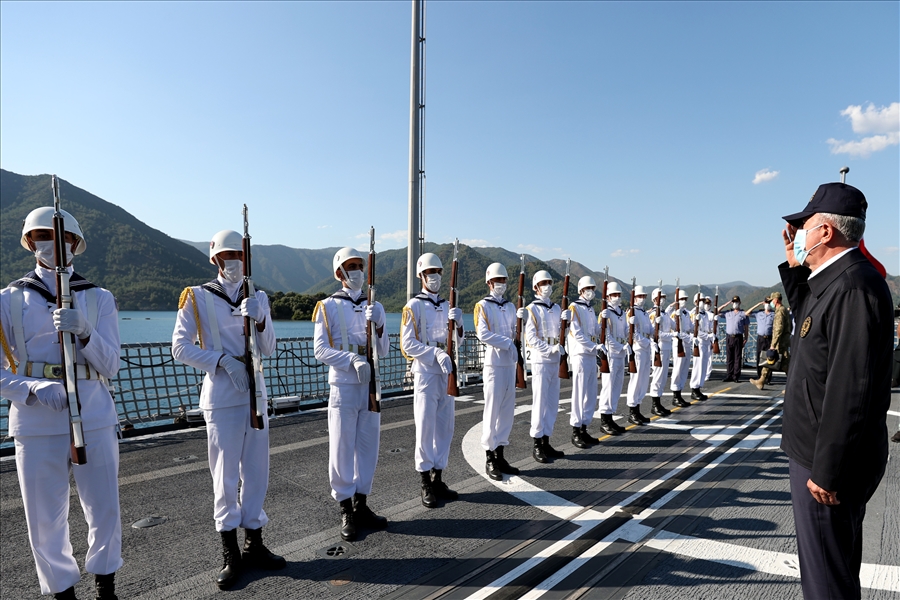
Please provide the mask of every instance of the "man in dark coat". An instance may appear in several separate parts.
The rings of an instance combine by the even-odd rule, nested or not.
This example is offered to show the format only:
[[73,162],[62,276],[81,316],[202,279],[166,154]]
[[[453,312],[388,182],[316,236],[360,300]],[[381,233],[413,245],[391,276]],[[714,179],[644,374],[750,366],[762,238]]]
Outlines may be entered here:
[[890,361],[893,338],[891,295],[884,279],[857,247],[864,231],[867,202],[860,190],[842,183],[821,184],[804,211],[784,217],[788,224],[783,233],[787,261],[778,267],[797,324],[791,345],[792,357],[785,393],[782,448],[790,459],[790,480],[804,598],[859,598],[863,521],[867,504],[884,474],[888,454],[886,416],[890,401]]

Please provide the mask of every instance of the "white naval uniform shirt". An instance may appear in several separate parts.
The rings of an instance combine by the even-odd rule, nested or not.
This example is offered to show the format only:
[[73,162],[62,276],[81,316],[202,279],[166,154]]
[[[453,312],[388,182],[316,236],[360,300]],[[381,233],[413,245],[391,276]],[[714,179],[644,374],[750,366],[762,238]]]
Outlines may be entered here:
[[542,364],[559,363],[559,353],[556,347],[559,341],[551,345],[546,340],[550,338],[559,339],[561,310],[558,304],[536,300],[526,307],[528,314],[525,323],[525,336],[529,362]]
[[649,348],[651,339],[653,334],[653,327],[648,313],[642,307],[636,307],[633,312],[635,316],[634,323],[634,344],[642,348]]
[[[38,402],[28,389],[28,384],[43,378],[25,376],[25,365],[21,364],[14,375],[4,352],[0,352],[2,363],[0,374],[0,394],[11,401],[9,411],[9,433],[10,437],[67,434],[70,426],[68,410],[58,412]],[[119,369],[120,347],[117,306],[113,295],[106,289],[96,288],[98,318],[87,344],[76,336],[76,363],[88,365],[108,379],[114,378]],[[61,364],[62,360],[57,331],[53,325],[52,314],[57,305],[35,289],[25,288],[22,321],[28,362],[52,364]],[[104,381],[97,379],[83,380],[77,380],[83,430],[88,431],[116,425],[118,421],[114,403]],[[0,320],[5,338],[15,359],[20,360],[12,323],[10,308],[11,287],[0,290]],[[56,286],[55,271],[38,267],[34,271],[50,296],[55,296]],[[73,292],[73,307],[81,312],[87,321],[86,290]]]
[[[413,361],[411,368],[412,373],[430,373],[439,374],[444,373],[436,359],[440,350],[434,343],[445,344],[447,340],[449,303],[435,294],[423,291],[409,300],[403,310],[401,324],[401,348],[404,355]],[[458,337],[457,344],[462,339]]]
[[[674,320],[668,315],[663,310],[659,330],[659,345],[668,342],[673,338],[675,325]],[[651,333],[651,338],[655,333],[655,326],[657,318],[657,310],[655,306],[650,312],[649,316],[653,329]]]
[[[698,328],[698,338],[704,342],[711,339],[710,326],[711,319],[710,318],[709,313],[704,310],[700,312],[699,318],[700,322]],[[690,333],[693,334],[693,325],[697,309],[695,308],[690,311],[691,325]]]
[[[365,348],[367,341],[365,311],[367,305],[367,299],[363,291],[355,292],[343,287],[342,290],[317,303],[311,320],[315,323],[314,338],[314,354],[316,359],[330,367],[328,380],[330,384],[357,384],[361,383],[351,361],[354,354],[359,355],[358,348]],[[389,338],[385,330],[382,336],[376,338],[376,349],[380,357],[386,357],[389,351]],[[343,313],[346,329],[348,350],[343,349],[344,342],[342,338],[339,311]]]
[[570,316],[569,323],[568,351],[570,355],[596,355],[599,332],[599,326],[596,315],[592,306],[582,299],[578,299],[569,305]]
[[514,366],[517,362],[517,351],[514,343],[516,319],[516,305],[502,298],[498,301],[493,295],[483,299],[476,304],[474,310],[474,318],[476,334],[479,340],[486,344],[484,362],[484,366],[495,367]]
[[624,351],[624,347],[627,342],[628,325],[624,310],[620,307],[614,309],[611,305],[607,310],[608,312],[606,338],[606,345],[609,351],[611,357],[621,355]]
[[[205,287],[213,283],[191,287],[197,306],[198,325],[191,296],[187,296],[184,305],[179,309],[172,338],[172,355],[176,360],[206,372],[201,390],[200,408],[205,410],[238,406],[249,402],[248,392],[238,392],[226,370],[217,366],[223,353],[235,357],[242,357],[245,351],[244,320],[240,313],[241,295],[241,283],[229,283],[220,276],[215,280],[229,301],[217,295],[212,296],[222,349],[218,351],[213,348],[213,337],[207,312],[208,294]],[[268,299],[264,291],[257,290],[255,296],[266,315],[265,330],[256,332],[260,353],[265,356],[270,356],[275,352],[276,342],[274,330],[269,313]],[[263,398],[267,398],[265,383],[261,377],[257,384]],[[198,331],[204,347],[194,344],[198,337]]]
[[[670,315],[673,320],[675,327],[678,323],[674,320],[680,317],[681,321],[681,334],[693,334],[693,323],[689,312],[683,308],[679,308]],[[678,334],[677,329],[673,326],[673,343],[677,343]]]

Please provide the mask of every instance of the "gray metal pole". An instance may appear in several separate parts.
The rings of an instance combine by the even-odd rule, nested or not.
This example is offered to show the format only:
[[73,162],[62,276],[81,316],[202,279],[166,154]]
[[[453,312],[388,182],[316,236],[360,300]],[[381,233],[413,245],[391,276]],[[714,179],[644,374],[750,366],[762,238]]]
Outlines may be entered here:
[[849,171],[849,167],[845,166],[840,169],[841,181],[841,183],[845,183],[846,175]]
[[424,5],[424,0],[412,0],[412,28],[411,61],[410,102],[409,172],[408,244],[407,277],[407,299],[412,298],[419,290],[418,279],[416,275],[416,262],[418,258],[420,233],[419,228],[421,219],[420,156],[420,95],[421,71],[420,52],[421,36],[420,36]]

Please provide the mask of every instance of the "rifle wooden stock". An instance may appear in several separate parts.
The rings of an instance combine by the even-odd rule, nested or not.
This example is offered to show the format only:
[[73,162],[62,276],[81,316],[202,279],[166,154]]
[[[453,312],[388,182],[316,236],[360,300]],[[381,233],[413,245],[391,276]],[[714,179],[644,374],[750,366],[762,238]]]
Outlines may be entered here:
[[[599,369],[600,373],[609,373],[610,369],[608,357],[605,353],[601,352]],[[608,279],[604,279],[602,290],[601,311],[607,310],[607,297]],[[605,345],[606,343],[607,331],[607,319],[601,317],[600,344]]]
[[[380,386],[378,364],[374,347],[377,337],[375,322],[368,321],[366,328],[366,337],[367,341],[366,358],[370,368],[368,411],[380,413]],[[374,240],[374,228],[370,228],[370,249],[367,266],[367,302],[370,306],[374,306],[375,300],[375,263]]]
[[[58,335],[63,369],[63,382],[66,389],[69,409],[70,455],[73,464],[83,465],[87,462],[80,401],[78,393],[76,370],[76,348],[75,335],[69,332],[58,331]],[[60,209],[58,178],[54,175],[50,178],[54,197],[53,235],[56,281],[56,300],[57,308],[71,309],[73,305],[69,274],[66,266],[65,229],[64,218]]]
[[[568,289],[570,281],[570,274],[567,272],[564,278],[563,291],[561,302],[561,318],[559,340],[560,345],[565,345],[568,328]],[[570,378],[567,354],[561,354],[560,359],[558,375],[560,379],[568,379]]]
[[[694,317],[694,339],[699,341],[699,334],[700,320],[701,322],[700,310],[702,299],[698,298],[696,310]],[[700,355],[699,342],[697,344],[693,344],[692,357],[699,357]],[[702,295],[699,290],[699,285],[698,288],[698,297]]]
[[[634,322],[629,323],[628,343],[632,350],[629,354],[629,364],[628,369],[629,373],[637,373],[636,362],[633,350],[634,330]],[[636,317],[636,312],[634,306],[635,299],[634,284],[633,282],[630,297],[630,313],[633,321]]]
[[[255,321],[249,317],[244,317],[244,338],[245,342],[244,355],[244,362],[248,375],[250,411],[250,425],[254,430],[265,430],[265,412],[267,408],[262,405],[262,392],[258,387],[257,374],[262,371],[256,335],[257,331]],[[242,286],[244,299],[255,297],[255,290],[251,280],[251,249],[250,238],[248,230],[247,208],[244,204],[244,235],[242,241],[242,267],[243,281]]]
[[681,309],[679,296],[680,288],[676,285],[675,296],[675,300],[677,308],[676,311],[676,333],[678,334],[677,341],[677,357],[685,357],[685,352],[683,342],[681,338]]
[[[448,329],[446,347],[447,352],[451,359],[452,369],[448,376],[447,394],[453,397],[459,397],[458,377],[457,352],[456,336],[458,325],[452,320],[448,320]],[[454,248],[454,257],[452,265],[449,298],[449,305],[451,309],[457,307],[457,290],[456,290],[458,274],[458,240]]]
[[717,290],[715,295],[714,304],[713,334],[714,335],[712,347],[712,351],[716,354],[720,353],[720,348],[718,338],[718,323],[717,318],[719,313],[718,308],[718,301],[719,297],[718,290],[718,285]]
[[[517,316],[515,339],[515,345],[517,349],[516,381],[515,386],[518,389],[526,389],[527,385],[526,381],[523,351],[521,342],[522,336],[522,319]],[[524,305],[524,285],[525,281],[524,258],[523,265],[519,275],[518,288],[517,313]]]
[[662,285],[659,286],[660,291],[655,301],[656,309],[656,320],[654,330],[654,341],[656,344],[657,350],[654,357],[654,367],[662,367],[661,354],[661,350],[659,344],[659,337],[660,323],[663,317],[663,314],[661,310]]

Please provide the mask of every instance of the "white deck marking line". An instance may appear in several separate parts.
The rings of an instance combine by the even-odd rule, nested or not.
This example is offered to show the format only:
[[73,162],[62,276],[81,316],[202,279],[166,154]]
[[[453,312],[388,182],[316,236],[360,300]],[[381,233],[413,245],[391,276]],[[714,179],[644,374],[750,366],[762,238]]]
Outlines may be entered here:
[[[711,445],[680,464],[615,506],[601,513],[592,509],[588,509],[544,490],[515,476],[506,477],[500,482],[489,479],[481,467],[482,453],[480,442],[481,423],[471,427],[464,437],[462,447],[467,462],[491,484],[515,497],[560,519],[572,521],[580,525],[579,529],[534,556],[488,585],[467,596],[467,600],[483,599],[494,593],[528,571],[536,567],[547,558],[586,534],[589,530],[668,480],[708,454],[725,441],[722,437],[710,440]],[[748,427],[781,404],[782,400],[777,401],[756,415],[747,419],[741,427],[735,431],[735,435]],[[514,414],[520,414],[529,409],[526,405],[516,407]],[[678,490],[665,496],[670,499],[683,490]]]
[[898,417],[900,417],[900,411],[892,411],[891,410],[887,411],[887,414],[890,415]]

